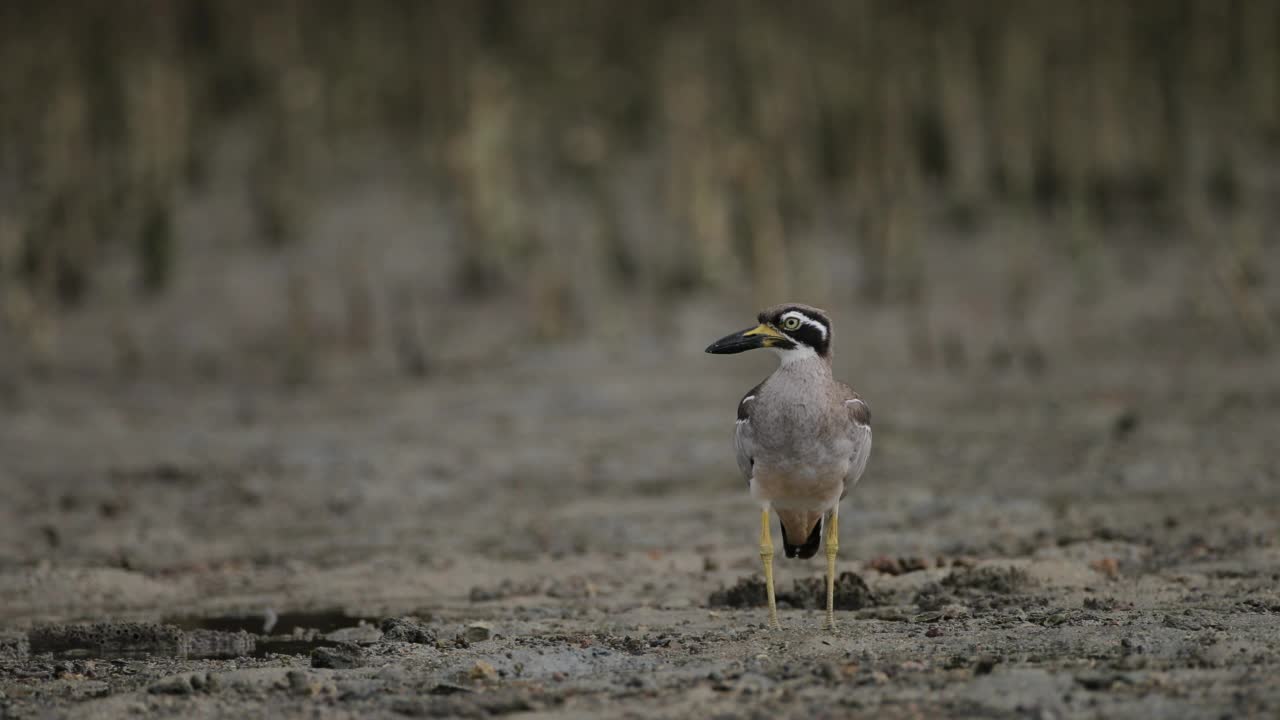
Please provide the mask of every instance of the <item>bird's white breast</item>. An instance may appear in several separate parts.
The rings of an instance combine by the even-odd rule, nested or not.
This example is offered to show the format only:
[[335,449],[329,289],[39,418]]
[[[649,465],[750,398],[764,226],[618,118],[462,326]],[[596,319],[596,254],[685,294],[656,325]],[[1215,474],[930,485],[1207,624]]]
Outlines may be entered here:
[[832,395],[834,384],[824,369],[797,364],[780,368],[762,387],[751,407],[751,421],[755,446],[750,484],[753,497],[776,508],[815,511],[827,510],[840,500],[853,451],[853,440],[848,431],[847,413],[842,404],[843,399]]

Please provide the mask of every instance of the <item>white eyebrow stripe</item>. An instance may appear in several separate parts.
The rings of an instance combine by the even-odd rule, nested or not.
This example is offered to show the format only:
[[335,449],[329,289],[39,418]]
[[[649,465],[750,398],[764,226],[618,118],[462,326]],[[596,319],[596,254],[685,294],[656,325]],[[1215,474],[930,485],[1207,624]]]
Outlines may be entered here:
[[801,322],[809,325],[819,330],[821,333],[823,340],[827,339],[828,333],[827,328],[821,323],[817,322],[797,311],[790,311],[782,315],[782,319],[785,320],[793,317]]

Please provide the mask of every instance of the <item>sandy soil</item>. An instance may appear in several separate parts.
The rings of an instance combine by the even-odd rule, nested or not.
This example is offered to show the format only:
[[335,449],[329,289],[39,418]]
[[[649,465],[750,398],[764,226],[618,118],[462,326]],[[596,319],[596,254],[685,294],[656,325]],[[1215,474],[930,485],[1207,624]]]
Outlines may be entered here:
[[[379,370],[334,373],[300,384],[174,374],[123,380],[107,373],[59,371],[7,380],[0,402],[0,717],[224,717],[745,716],[1274,717],[1280,710],[1280,456],[1274,446],[1280,411],[1280,362],[1178,324],[1177,317],[1132,312],[1124,322],[1095,306],[1073,331],[1031,333],[1038,346],[975,340],[935,364],[910,361],[907,313],[836,307],[838,372],[871,400],[877,441],[869,471],[842,510],[842,607],[836,632],[825,632],[808,588],[822,573],[821,559],[779,562],[783,631],[766,631],[758,584],[757,519],[732,460],[730,437],[735,401],[770,368],[771,357],[718,358],[700,354],[706,342],[748,323],[755,309],[692,304],[651,312],[611,339],[553,345],[524,344],[454,362],[445,350],[421,380]],[[1048,309],[1032,327],[1053,328]]]

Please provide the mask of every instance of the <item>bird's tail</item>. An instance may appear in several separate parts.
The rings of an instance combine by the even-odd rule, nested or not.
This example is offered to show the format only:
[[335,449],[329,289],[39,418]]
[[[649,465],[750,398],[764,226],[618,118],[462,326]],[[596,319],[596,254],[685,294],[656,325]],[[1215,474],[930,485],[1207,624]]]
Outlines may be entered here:
[[[804,559],[813,557],[818,551],[821,542],[822,512],[817,513],[802,511],[778,511],[783,538],[784,549],[786,557],[791,558],[798,557]],[[794,538],[808,538],[801,544],[796,544],[790,541]]]

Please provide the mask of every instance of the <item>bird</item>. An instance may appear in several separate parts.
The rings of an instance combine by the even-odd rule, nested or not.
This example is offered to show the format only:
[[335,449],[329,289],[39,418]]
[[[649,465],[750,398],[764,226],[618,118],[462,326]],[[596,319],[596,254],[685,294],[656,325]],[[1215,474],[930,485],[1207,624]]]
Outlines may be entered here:
[[780,357],[780,364],[767,378],[747,392],[738,403],[734,439],[737,461],[753,499],[761,505],[760,555],[765,578],[770,629],[780,629],[773,582],[774,548],[770,531],[771,511],[778,516],[786,558],[808,558],[817,553],[825,524],[826,580],[826,628],[834,631],[834,575],[838,546],[839,501],[856,485],[866,468],[872,445],[871,412],[868,403],[848,385],[834,378],[832,368],[832,324],[826,312],[806,304],[786,303],[760,311],[757,326],[725,336],[705,348],[708,354],[732,354],[768,347]]

